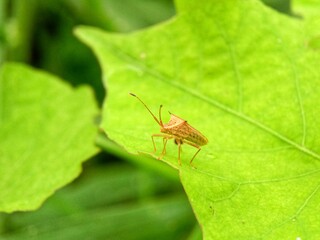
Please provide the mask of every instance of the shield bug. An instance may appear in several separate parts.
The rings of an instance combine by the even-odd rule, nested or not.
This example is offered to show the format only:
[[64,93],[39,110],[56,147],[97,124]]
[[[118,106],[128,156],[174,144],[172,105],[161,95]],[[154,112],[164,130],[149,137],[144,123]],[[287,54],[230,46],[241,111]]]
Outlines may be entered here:
[[167,124],[163,124],[161,114],[162,105],[160,105],[159,110],[159,119],[155,116],[147,106],[137,95],[131,93],[129,94],[137,98],[145,107],[149,112],[160,127],[160,132],[162,133],[157,134],[153,134],[151,136],[154,148],[154,151],[156,151],[156,146],[154,141],[154,137],[163,137],[163,149],[161,155],[157,158],[160,160],[166,153],[166,144],[169,139],[174,139],[174,141],[178,146],[178,162],[181,167],[181,161],[180,157],[181,149],[181,145],[184,143],[194,147],[198,149],[190,161],[190,165],[193,166],[192,163],[194,159],[201,149],[201,145],[202,147],[208,143],[208,139],[202,134],[197,130],[189,125],[187,121],[169,112],[170,116],[170,120]]

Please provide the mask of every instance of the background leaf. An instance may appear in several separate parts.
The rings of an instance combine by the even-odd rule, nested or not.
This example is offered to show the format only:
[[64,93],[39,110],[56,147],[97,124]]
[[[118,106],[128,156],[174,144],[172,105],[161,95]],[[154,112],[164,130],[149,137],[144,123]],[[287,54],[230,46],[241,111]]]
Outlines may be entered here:
[[0,78],[0,188],[0,211],[10,212],[20,210],[32,210],[36,208],[58,188],[73,180],[81,172],[81,163],[98,152],[98,148],[93,145],[97,129],[93,122],[97,114],[97,109],[92,92],[86,87],[74,89],[54,76],[41,72],[19,64],[6,64],[1,67]]
[[[167,180],[160,175],[135,168],[129,165],[115,163],[111,164],[104,164],[91,161],[85,165],[86,171],[76,180],[71,184],[60,190],[43,205],[38,211],[27,213],[15,213],[4,217],[4,225],[10,225],[14,231],[9,231],[2,235],[0,239],[56,239],[56,238],[69,240],[82,238],[89,235],[91,239],[112,239],[116,238],[125,239],[186,239],[187,234],[195,223],[195,219],[187,199],[179,183]],[[144,229],[144,231],[137,231],[137,229]]]
[[[104,105],[102,126],[110,138],[120,144],[128,151],[134,153],[147,153],[153,156],[150,135],[159,131],[153,119],[140,103],[128,96],[128,92],[133,92],[140,96],[156,114],[159,104],[185,119],[208,137],[209,143],[199,154],[195,160],[196,169],[192,169],[187,163],[196,150],[186,146],[183,147],[183,163],[180,168],[177,164],[177,148],[169,143],[164,161],[179,170],[182,182],[201,225],[206,239],[279,239],[320,238],[320,232],[317,226],[319,206],[319,172],[320,160],[318,139],[320,134],[319,125],[320,113],[317,107],[320,92],[318,64],[320,55],[307,43],[315,37],[315,29],[320,29],[316,21],[307,24],[303,20],[287,17],[271,10],[257,1],[209,1],[205,2],[177,1],[178,17],[161,25],[142,31],[126,35],[109,34],[99,30],[85,27],[78,29],[77,35],[94,49],[103,69],[105,84],[108,88],[108,98]],[[162,140],[156,142],[160,149]]]

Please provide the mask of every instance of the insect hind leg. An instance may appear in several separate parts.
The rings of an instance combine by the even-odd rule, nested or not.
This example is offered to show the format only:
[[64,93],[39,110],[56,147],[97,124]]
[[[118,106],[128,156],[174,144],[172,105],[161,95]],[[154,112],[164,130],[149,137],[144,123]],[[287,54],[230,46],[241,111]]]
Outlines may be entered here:
[[199,146],[198,149],[196,153],[194,155],[190,161],[190,165],[195,168],[196,168],[192,163],[197,154],[200,152],[201,148]]
[[190,165],[195,168],[196,168],[192,163],[197,154],[200,152],[201,148],[199,145],[193,143],[188,141],[185,141],[183,142],[198,149],[196,153],[195,153],[190,161]]

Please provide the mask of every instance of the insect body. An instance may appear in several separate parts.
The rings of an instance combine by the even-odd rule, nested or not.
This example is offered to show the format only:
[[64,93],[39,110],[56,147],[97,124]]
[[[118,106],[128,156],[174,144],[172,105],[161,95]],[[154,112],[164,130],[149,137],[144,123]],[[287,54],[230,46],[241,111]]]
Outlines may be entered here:
[[192,165],[192,162],[201,149],[201,146],[206,145],[208,142],[207,138],[197,130],[189,125],[187,121],[169,112],[170,114],[170,119],[167,124],[163,124],[161,114],[162,105],[160,105],[159,112],[159,119],[154,115],[146,105],[139,97],[132,93],[129,94],[138,99],[146,108],[153,117],[160,127],[161,134],[152,134],[152,140],[154,148],[154,151],[156,151],[156,145],[155,147],[154,137],[162,137],[164,146],[161,155],[157,158],[160,159],[165,155],[166,151],[166,144],[169,139],[173,139],[178,146],[178,162],[180,166],[181,164],[180,156],[181,150],[181,145],[184,143],[194,147],[198,149],[196,153],[195,153],[190,161],[190,165]]

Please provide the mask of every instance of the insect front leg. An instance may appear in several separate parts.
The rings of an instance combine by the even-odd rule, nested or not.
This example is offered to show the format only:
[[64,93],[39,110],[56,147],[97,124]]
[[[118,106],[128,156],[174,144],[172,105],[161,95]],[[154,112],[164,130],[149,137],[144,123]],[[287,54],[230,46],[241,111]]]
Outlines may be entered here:
[[[167,143],[168,139],[167,138],[163,138],[163,145],[164,147]],[[165,146],[162,152],[163,155],[167,154],[166,153],[166,149]]]
[[158,158],[158,160],[161,160],[162,158],[166,153],[166,145],[169,138],[164,137],[163,140],[163,149],[161,154]]
[[156,145],[155,147],[154,137],[162,137],[163,139],[163,144],[164,146],[161,154],[158,158],[158,160],[161,160],[164,155],[165,155],[166,151],[166,145],[168,140],[174,138],[170,135],[164,134],[154,134],[150,137],[152,137],[153,147],[154,145],[154,151],[156,151]]
[[155,153],[156,151],[156,146],[154,141],[154,137],[158,137],[154,135],[157,135],[155,134],[151,136],[153,144],[154,150]]

